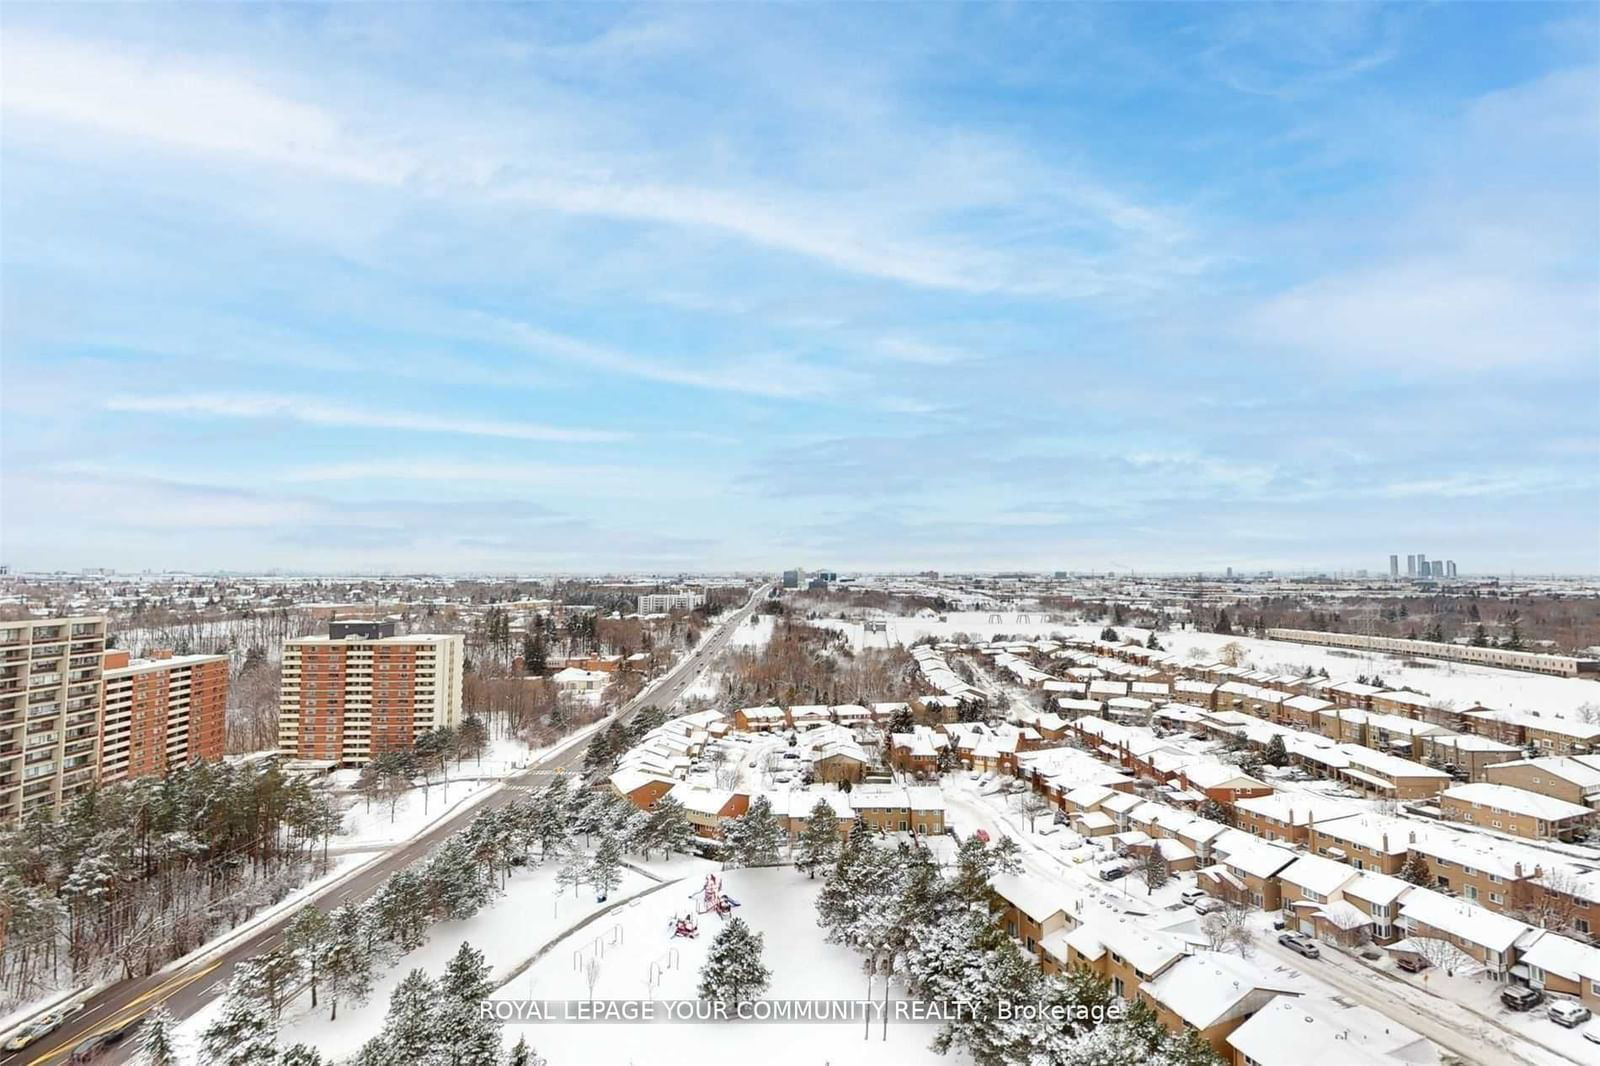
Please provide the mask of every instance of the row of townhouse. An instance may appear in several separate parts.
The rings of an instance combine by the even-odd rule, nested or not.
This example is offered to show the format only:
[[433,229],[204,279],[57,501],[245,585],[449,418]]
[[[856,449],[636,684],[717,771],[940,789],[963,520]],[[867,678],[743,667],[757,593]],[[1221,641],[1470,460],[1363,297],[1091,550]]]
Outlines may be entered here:
[[[1172,658],[1152,660],[1149,650],[1135,645],[1115,645],[1101,649],[1108,655],[1165,665],[1174,700],[1213,710],[1237,710],[1283,722],[1292,714],[1307,715],[1324,709],[1359,710],[1422,721],[1454,732],[1478,735],[1508,745],[1549,755],[1573,755],[1600,751],[1600,724],[1526,710],[1497,710],[1478,704],[1461,708],[1422,693],[1384,689],[1357,681],[1270,674],[1217,663],[1196,665],[1183,664]],[[1317,728],[1316,722],[1303,719],[1294,722],[1299,728]],[[1294,696],[1307,698],[1292,706],[1289,702]]]
[[1235,955],[1206,950],[1203,938],[1183,927],[1123,914],[1033,876],[998,875],[992,883],[999,920],[1049,974],[1078,968],[1104,978],[1119,999],[1146,1003],[1171,1033],[1196,1032],[1225,1062],[1239,1066],[1302,1066],[1319,1061],[1319,1052],[1301,1041],[1326,1039],[1345,1058],[1327,1058],[1328,1063],[1351,1061],[1348,1048],[1361,1047],[1361,1061],[1386,1066],[1428,1066],[1438,1061],[1437,1051],[1424,1037],[1372,1011],[1349,1006],[1318,993],[1306,978]]
[[902,702],[887,702],[864,705],[795,705],[786,707],[770,706],[738,708],[732,714],[732,727],[744,732],[769,732],[788,729],[803,730],[833,724],[853,727],[867,725],[885,725],[899,713],[910,711],[910,704]]
[[750,792],[721,789],[655,776],[634,769],[619,769],[609,777],[609,788],[641,810],[650,810],[665,796],[681,804],[698,837],[710,841],[721,840],[723,823],[747,813],[757,797],[766,797],[791,843],[798,838],[819,798],[832,804],[839,816],[841,834],[858,818],[873,828],[886,833],[904,833],[925,838],[943,837],[945,830],[945,805],[941,791],[937,787],[861,786],[847,791],[825,788],[801,788]]
[[1016,774],[1019,759],[1023,753],[1040,749],[1057,741],[1046,741],[1034,727],[1006,724],[952,723],[935,726],[916,725],[912,732],[892,734],[889,741],[888,759],[892,767],[905,773],[927,775],[937,773],[942,752],[949,752],[943,758],[965,769]]
[[917,645],[910,648],[910,653],[920,672],[924,681],[951,703],[969,703],[981,706],[986,704],[987,700],[983,692],[969,683],[953,670],[946,659],[946,653],[956,647],[948,644],[937,647],[926,645]]

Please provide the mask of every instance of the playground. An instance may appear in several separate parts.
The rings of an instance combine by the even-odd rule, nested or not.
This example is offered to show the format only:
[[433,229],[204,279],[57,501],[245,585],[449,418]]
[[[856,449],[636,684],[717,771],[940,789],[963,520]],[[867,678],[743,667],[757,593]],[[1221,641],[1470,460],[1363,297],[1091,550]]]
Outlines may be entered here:
[[[767,999],[857,999],[869,993],[860,955],[846,948],[826,943],[815,919],[815,898],[822,884],[787,866],[707,873],[645,896],[607,914],[542,959],[499,993],[506,998],[695,1000],[700,970],[710,945],[727,917],[736,914],[764,937],[763,962],[773,973]],[[713,1039],[703,1024],[668,1022],[645,1025],[582,1024],[505,1026],[507,1045],[524,1033],[544,1057],[562,1064],[680,1062],[744,1064],[771,1055],[775,1047],[804,1048],[804,1061],[834,1063],[962,1063],[964,1055],[938,1056],[927,1048],[937,1029],[927,1025],[889,1025],[886,1040],[880,1022],[873,1020],[869,1037],[864,1026],[838,1023],[801,1025],[721,1023]],[[881,1003],[885,991],[882,977],[872,979],[872,1000]],[[905,990],[896,983],[888,992],[893,1000],[905,998]]]

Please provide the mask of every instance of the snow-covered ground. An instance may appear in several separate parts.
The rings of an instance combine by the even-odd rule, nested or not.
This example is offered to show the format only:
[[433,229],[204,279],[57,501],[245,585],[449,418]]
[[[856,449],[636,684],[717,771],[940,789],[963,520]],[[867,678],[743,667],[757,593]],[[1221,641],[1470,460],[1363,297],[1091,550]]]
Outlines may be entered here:
[[460,780],[447,783],[438,782],[427,789],[413,788],[399,798],[391,812],[389,803],[375,799],[370,805],[361,797],[352,795],[343,800],[347,805],[341,834],[332,838],[331,849],[345,851],[384,847],[411,839],[448,814],[452,814],[483,801],[498,785],[492,780]]
[[927,635],[946,640],[957,634],[963,634],[984,642],[1000,634],[1034,640],[1074,629],[1071,624],[1056,619],[1060,616],[1039,612],[999,612],[967,611],[929,617],[896,617],[882,620],[885,630],[866,633],[862,622],[828,618],[816,619],[813,624],[836,629],[845,633],[855,649],[892,647],[896,645],[909,645]]
[[[338,1021],[330,1021],[326,1002],[313,1011],[306,995],[284,1013],[278,1041],[283,1048],[302,1041],[318,1048],[328,1060],[341,1061],[355,1055],[362,1044],[381,1030],[391,990],[411,970],[421,968],[436,977],[464,941],[483,952],[495,980],[500,981],[528,961],[549,942],[596,913],[657,882],[625,868],[622,881],[607,903],[598,903],[586,885],[575,894],[571,888],[558,893],[555,884],[556,865],[522,868],[512,875],[506,894],[466,921],[444,921],[429,928],[427,942],[378,975],[371,995],[364,1005],[340,1004]],[[191,1056],[201,1034],[214,1018],[222,1002],[221,987],[212,1003],[183,1022],[180,1031]],[[592,928],[609,931],[612,922],[600,920]],[[629,905],[624,903],[619,913],[628,913]],[[206,1066],[193,1057],[187,1063]],[[659,891],[671,893],[672,885]]]
[[735,628],[728,642],[728,647],[752,647],[763,646],[770,641],[776,621],[776,616],[763,614],[754,614],[750,619]]
[[[640,1063],[680,1066],[785,1061],[876,1066],[880,1064],[964,1063],[965,1055],[939,1056],[926,1047],[937,1031],[935,1026],[889,1023],[887,1043],[877,1022],[865,1040],[863,1024],[687,1023],[661,1021],[651,1024],[607,1024],[597,1023],[506,1025],[505,1038],[508,1046],[523,1034],[540,1055],[563,1066],[617,1066]],[[700,916],[700,935],[693,940],[671,936],[673,918],[693,911],[700,879],[686,878],[585,929],[582,935],[556,947],[498,997],[575,1000],[590,998],[581,969],[592,956],[601,962],[594,999],[696,1000],[699,970],[721,922],[712,915]],[[868,988],[860,956],[848,948],[827,944],[815,919],[815,896],[822,884],[789,867],[729,870],[722,874],[725,890],[742,905],[734,912],[765,938],[763,961],[773,975],[766,999],[840,999],[865,997]],[[874,1000],[882,999],[882,979],[874,985]],[[890,993],[894,999],[907,995],[898,985]]]

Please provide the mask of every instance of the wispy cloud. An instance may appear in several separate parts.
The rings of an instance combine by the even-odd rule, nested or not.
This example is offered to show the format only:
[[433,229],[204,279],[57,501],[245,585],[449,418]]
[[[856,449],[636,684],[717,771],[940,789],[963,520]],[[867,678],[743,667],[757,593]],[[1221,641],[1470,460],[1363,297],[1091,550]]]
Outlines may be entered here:
[[471,415],[451,416],[432,413],[380,410],[332,403],[314,396],[229,393],[195,393],[113,396],[104,403],[106,411],[152,413],[204,418],[287,421],[320,426],[392,430],[567,443],[610,442],[626,439],[630,434],[617,430],[583,429],[485,419]]

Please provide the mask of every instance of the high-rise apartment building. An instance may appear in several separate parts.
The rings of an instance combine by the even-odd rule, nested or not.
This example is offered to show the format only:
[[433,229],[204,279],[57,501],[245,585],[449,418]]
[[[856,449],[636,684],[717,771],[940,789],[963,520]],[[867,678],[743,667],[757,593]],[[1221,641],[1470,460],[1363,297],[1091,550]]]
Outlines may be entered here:
[[1413,554],[1408,554],[1407,559],[1407,578],[1413,578],[1416,576],[1416,556]]
[[1399,575],[1399,558],[1397,554],[1391,554],[1389,558],[1389,572],[1391,579],[1398,579]]
[[161,777],[196,760],[220,761],[224,753],[229,664],[227,655],[174,656],[169,652],[158,652],[150,659],[132,660],[128,652],[115,650],[104,653],[103,706],[98,763],[99,779],[103,784],[136,777]]
[[1458,577],[1457,570],[1457,563],[1453,560],[1446,561],[1446,571],[1445,576],[1450,579],[1454,579]]
[[0,623],[0,821],[16,820],[42,808],[54,809],[94,787],[102,694],[101,677],[107,627],[105,617],[81,616]]
[[1416,576],[1420,579],[1425,580],[1429,579],[1431,575],[1430,565],[1428,559],[1424,554],[1418,553],[1417,558]]
[[284,643],[279,721],[279,750],[290,757],[330,761],[343,766],[361,766],[384,752],[409,749],[417,737],[433,728],[456,725],[461,718],[464,642],[462,635],[396,635],[393,622],[333,621],[327,635],[293,639]]

